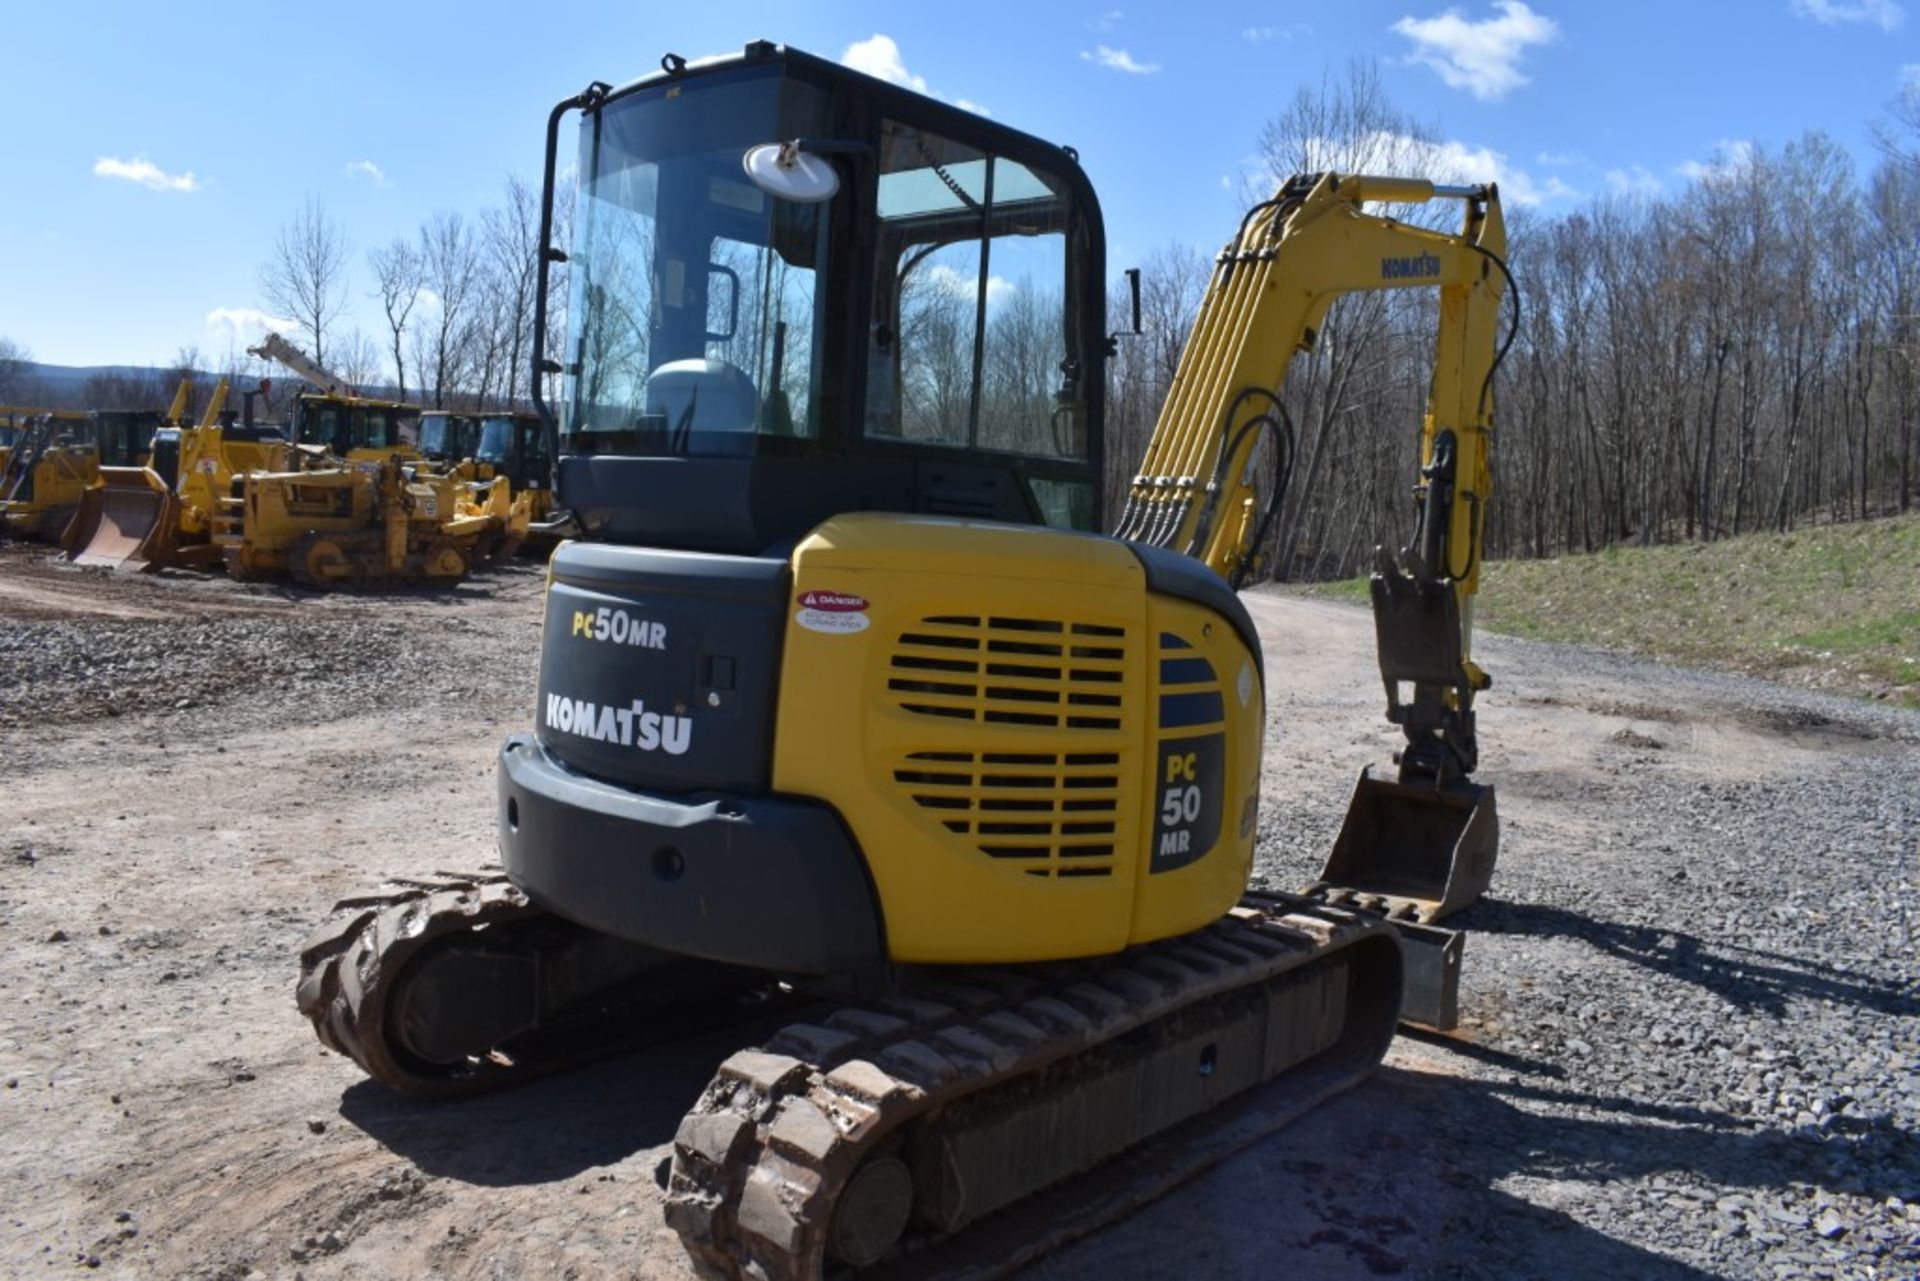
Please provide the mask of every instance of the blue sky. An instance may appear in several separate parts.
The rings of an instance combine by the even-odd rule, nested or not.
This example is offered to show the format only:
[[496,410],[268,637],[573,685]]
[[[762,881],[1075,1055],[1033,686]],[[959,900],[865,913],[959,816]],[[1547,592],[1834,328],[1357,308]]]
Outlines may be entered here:
[[379,337],[365,252],[441,208],[470,212],[495,201],[508,172],[536,179],[547,108],[594,78],[620,83],[651,70],[665,51],[698,57],[763,37],[854,62],[1078,149],[1103,198],[1115,271],[1171,239],[1214,249],[1239,216],[1238,180],[1263,125],[1303,86],[1357,58],[1376,60],[1391,100],[1447,140],[1455,157],[1549,215],[1615,189],[1672,190],[1719,148],[1750,142],[1772,147],[1817,127],[1872,165],[1870,123],[1920,68],[1920,0],[1473,0],[1344,0],[1318,5],[1231,0],[923,6],[867,3],[467,3],[68,3],[14,5],[0,99],[0,332],[56,363],[160,363],[189,343],[216,360],[264,306],[256,276],[277,231],[309,192],[320,197],[354,242],[354,322]]

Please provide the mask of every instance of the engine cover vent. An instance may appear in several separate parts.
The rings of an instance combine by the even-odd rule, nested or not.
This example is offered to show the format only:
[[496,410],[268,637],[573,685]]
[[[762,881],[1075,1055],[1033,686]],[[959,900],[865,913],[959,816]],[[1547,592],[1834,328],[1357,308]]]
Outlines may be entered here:
[[934,812],[949,832],[968,839],[982,854],[1020,866],[1028,875],[1042,877],[1108,877],[1113,875],[1120,789],[1120,754],[1113,752],[1072,752],[1062,753],[924,751],[908,753],[892,774],[920,808]]
[[890,656],[888,689],[899,707],[911,713],[987,725],[1006,725],[1116,733],[1122,729],[1122,685],[1126,671],[1125,627],[1055,619],[948,615],[929,617],[901,633]]

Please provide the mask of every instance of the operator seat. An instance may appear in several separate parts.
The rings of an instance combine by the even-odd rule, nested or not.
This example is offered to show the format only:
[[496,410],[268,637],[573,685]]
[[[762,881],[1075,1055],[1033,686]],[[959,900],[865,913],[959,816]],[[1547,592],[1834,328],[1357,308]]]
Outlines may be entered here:
[[760,402],[752,377],[728,361],[694,358],[663,363],[648,376],[643,389],[644,412],[649,415],[663,415],[669,430],[753,432]]

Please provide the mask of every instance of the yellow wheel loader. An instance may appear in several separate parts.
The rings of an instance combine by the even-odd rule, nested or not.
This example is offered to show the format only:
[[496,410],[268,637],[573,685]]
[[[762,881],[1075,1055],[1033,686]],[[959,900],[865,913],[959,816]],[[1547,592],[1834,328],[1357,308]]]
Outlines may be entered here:
[[63,541],[69,558],[77,563],[105,567],[149,570],[169,566],[217,566],[240,532],[240,478],[253,471],[286,469],[294,464],[295,451],[274,425],[227,421],[228,380],[222,378],[197,424],[186,416],[187,386],[184,382],[164,425],[155,430],[144,466],[99,468],[98,483],[89,489]]
[[[1476,784],[1469,618],[1486,507],[1497,319],[1510,287],[1497,191],[1401,178],[1307,173],[1250,211],[1224,249],[1114,535],[1100,534],[1108,316],[1101,209],[1074,152],[800,52],[761,44],[564,100],[549,117],[542,239],[548,241],[560,123],[582,116],[574,244],[541,257],[535,378],[565,377],[552,437],[558,497],[584,533],[552,558],[534,723],[499,753],[499,873],[418,881],[346,902],[304,945],[297,1000],[323,1041],[393,1088],[439,1098],[506,1086],[635,1039],[669,1040],[784,999],[795,1020],[760,1047],[727,1057],[678,1128],[665,1213],[703,1275],[800,1279],[954,1250],[1013,1265],[1366,1077],[1404,1019],[1445,1026],[1451,1020],[1461,936],[1435,925],[1488,884],[1497,840],[1491,789]],[[1407,737],[1393,778],[1364,777],[1322,882],[1291,894],[1250,893],[1271,669],[1235,583],[1257,576],[1292,465],[1284,380],[1336,298],[1358,289],[1437,290],[1437,358],[1418,462],[1419,530],[1372,580],[1388,713]],[[546,264],[568,259],[574,327],[558,360],[545,362]],[[1459,209],[1458,231],[1424,231],[1379,208],[1437,201]],[[1183,1123],[1223,1107],[1235,1120],[1214,1142],[1183,1142]],[[1288,822],[1285,797],[1268,792],[1267,822]],[[1138,1177],[1075,1180],[1102,1163]]]

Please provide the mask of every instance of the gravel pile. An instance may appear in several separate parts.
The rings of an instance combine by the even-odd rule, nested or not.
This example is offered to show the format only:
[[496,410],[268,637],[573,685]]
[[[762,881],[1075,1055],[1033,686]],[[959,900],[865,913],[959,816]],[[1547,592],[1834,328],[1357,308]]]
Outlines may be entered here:
[[[1650,706],[1613,707],[1635,727],[1595,746],[1593,777],[1531,776],[1516,759],[1485,771],[1501,788],[1504,845],[1491,897],[1448,923],[1469,931],[1456,1051],[1467,1079],[1426,1086],[1449,1177],[1512,1196],[1472,1199],[1412,1272],[1436,1276],[1529,1277],[1558,1248],[1580,1258],[1579,1237],[1602,1248],[1561,1275],[1907,1278],[1920,1274],[1920,716],[1720,675],[1656,669],[1613,655],[1498,640],[1483,647],[1525,689],[1529,667],[1565,673],[1571,656],[1603,682],[1644,679],[1671,702],[1676,683],[1688,685],[1685,717]],[[1686,759],[1688,737],[1717,720],[1739,731],[1774,735],[1797,764],[1789,779],[1716,777]],[[1309,880],[1343,809],[1344,797],[1316,797],[1305,824],[1273,831],[1272,884]],[[1633,1243],[1631,1256],[1606,1257],[1617,1242]]]
[[92,616],[39,607],[12,618],[0,609],[0,729],[231,711],[246,717],[288,712],[307,722],[352,715],[503,700],[530,707],[538,647],[538,602],[543,581],[537,565],[509,565],[450,589],[316,593],[290,588],[249,586],[216,576],[132,577],[58,573],[34,563],[29,585],[51,584],[67,599],[103,609]]
[[364,700],[410,671],[414,656],[403,628],[371,622],[311,622],[255,616],[217,617],[157,626],[152,622],[111,620],[0,622],[0,728],[189,708],[235,695],[264,706],[290,705],[317,693],[327,701]]

